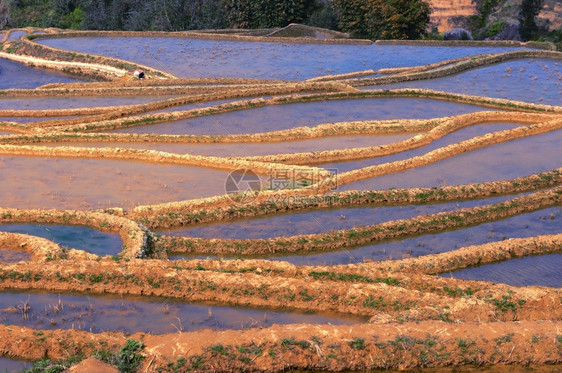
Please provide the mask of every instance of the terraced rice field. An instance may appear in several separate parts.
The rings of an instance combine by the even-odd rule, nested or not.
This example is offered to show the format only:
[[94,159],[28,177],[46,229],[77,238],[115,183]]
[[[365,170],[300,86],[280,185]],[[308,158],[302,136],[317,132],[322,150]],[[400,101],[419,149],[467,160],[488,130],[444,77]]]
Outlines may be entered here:
[[[461,368],[553,371],[562,365],[562,74],[562,53],[509,44],[387,44],[348,40],[285,39],[210,33],[102,33],[27,29],[4,33],[0,55],[0,315],[0,371],[23,369],[42,359],[42,366],[63,367],[93,356],[99,360],[82,362],[82,371],[100,370],[102,362],[126,369],[151,372],[418,369],[442,372]],[[147,72],[144,81],[131,76],[138,67]]]

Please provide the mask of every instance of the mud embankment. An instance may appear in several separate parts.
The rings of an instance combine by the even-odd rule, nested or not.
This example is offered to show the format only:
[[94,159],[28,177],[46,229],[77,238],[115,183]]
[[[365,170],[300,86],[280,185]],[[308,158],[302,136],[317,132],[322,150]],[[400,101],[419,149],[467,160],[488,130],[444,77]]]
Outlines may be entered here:
[[[539,121],[554,120],[555,116],[508,112],[478,112],[458,116],[441,118],[426,122],[426,131],[429,126],[433,127],[426,132],[406,140],[390,144],[370,147],[321,151],[301,153],[279,154],[267,156],[261,156],[243,157],[247,160],[256,160],[270,162],[280,162],[292,164],[308,164],[334,162],[340,162],[365,158],[379,157],[398,153],[422,147],[461,129],[476,124],[489,122],[504,121],[512,123],[533,124]],[[401,122],[397,123],[391,127],[387,133],[391,133],[399,127]],[[403,129],[409,128],[402,124]]]
[[171,372],[177,369],[200,371],[257,371],[280,372],[289,369],[312,369],[328,371],[386,369],[405,369],[419,367],[443,367],[469,364],[475,366],[494,364],[555,364],[561,361],[562,337],[556,330],[561,328],[560,322],[547,321],[537,322],[491,323],[485,324],[478,323],[452,324],[434,321],[417,323],[350,326],[303,325],[277,326],[259,330],[229,331],[202,331],[155,336],[142,334],[126,336],[121,333],[108,333],[94,334],[76,331],[36,331],[32,329],[0,326],[0,352],[7,352],[11,355],[33,360],[45,357],[55,360],[72,356],[79,352],[89,356],[100,350],[115,353],[125,344],[128,338],[144,342],[142,371],[155,372]]
[[266,239],[207,239],[201,238],[161,236],[156,243],[157,250],[165,250],[169,252],[206,254],[215,255],[268,255],[276,253],[305,253],[325,251],[333,251],[355,246],[362,246],[383,240],[437,232],[503,219],[523,213],[560,205],[562,201],[562,187],[559,186],[549,190],[537,192],[502,202],[478,207],[460,209],[452,211],[419,216],[413,218],[396,220],[378,224],[316,234],[281,237]]
[[[104,258],[75,260],[62,258],[44,262],[23,262],[5,265],[0,268],[0,289],[18,289],[63,292],[68,291],[92,294],[123,294],[149,296],[159,296],[187,301],[320,312],[334,312],[368,318],[373,322],[400,321],[443,320],[451,322],[534,320],[560,320],[559,304],[560,289],[533,287],[520,288],[506,285],[431,276],[416,272],[399,273],[384,268],[386,262],[363,263],[349,266],[299,267],[283,262],[271,262],[263,260],[233,261],[208,260],[178,261]],[[527,245],[534,240],[538,241],[534,253],[560,250],[560,235],[535,237],[505,245],[509,248]],[[482,250],[490,249],[499,254],[503,249],[494,249],[495,243],[483,245]],[[454,252],[448,254],[454,259]]]
[[[118,233],[123,242],[123,250],[120,255],[127,258],[143,257],[149,254],[151,248],[146,229],[137,223],[128,219],[106,213],[98,212],[71,211],[55,210],[43,210],[35,209],[29,210],[0,208],[0,223],[7,224],[12,223],[35,224],[50,224],[83,226],[106,232],[113,232]],[[61,252],[52,248],[58,253],[55,257],[64,256]],[[43,250],[34,244],[35,250]],[[42,244],[43,240],[37,243]]]
[[[362,204],[379,205],[393,205],[441,201],[462,200],[487,197],[502,194],[511,194],[540,189],[561,184],[561,169],[553,171],[510,180],[433,188],[414,188],[389,190],[355,191],[342,192],[308,196],[288,195],[269,193],[267,198],[262,199],[258,197],[255,201],[242,205],[238,204],[226,195],[187,201],[136,207],[128,213],[130,218],[141,221],[152,229],[161,229],[211,221],[225,221],[239,218],[266,215],[297,210],[321,208],[350,206]],[[111,209],[112,213],[122,214],[121,209]]]

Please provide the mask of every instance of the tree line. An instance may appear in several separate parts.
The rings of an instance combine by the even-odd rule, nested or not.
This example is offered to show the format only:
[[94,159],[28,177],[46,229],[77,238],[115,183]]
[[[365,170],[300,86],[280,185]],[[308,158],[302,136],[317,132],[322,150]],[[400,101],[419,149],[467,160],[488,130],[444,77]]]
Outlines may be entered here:
[[208,29],[251,29],[284,27],[291,23],[298,23],[347,32],[356,37],[375,39],[418,39],[424,34],[428,24],[430,11],[429,6],[424,0],[163,0],[0,0],[0,28],[5,27],[17,28],[29,26],[42,27],[55,27],[69,29],[174,31]]

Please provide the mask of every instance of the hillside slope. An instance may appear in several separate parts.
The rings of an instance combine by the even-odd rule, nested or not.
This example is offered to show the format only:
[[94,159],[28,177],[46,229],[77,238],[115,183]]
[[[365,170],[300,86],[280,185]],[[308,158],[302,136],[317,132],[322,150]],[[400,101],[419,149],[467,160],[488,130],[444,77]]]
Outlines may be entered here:
[[[460,16],[469,16],[476,13],[476,4],[471,0],[428,0],[432,10],[431,19],[432,24],[436,26],[441,33],[455,27],[454,18]],[[538,22],[540,25],[549,23],[549,30],[560,29],[562,26],[562,2],[559,0],[545,0],[545,3],[538,17]],[[510,23],[518,23],[517,16],[522,0],[502,0],[496,11],[491,14],[488,21],[490,23],[497,21],[506,21]]]
[[454,28],[453,19],[460,16],[465,17],[472,15],[476,13],[476,5],[470,0],[428,0],[432,11],[430,16],[431,24],[436,27],[440,33],[448,30]]

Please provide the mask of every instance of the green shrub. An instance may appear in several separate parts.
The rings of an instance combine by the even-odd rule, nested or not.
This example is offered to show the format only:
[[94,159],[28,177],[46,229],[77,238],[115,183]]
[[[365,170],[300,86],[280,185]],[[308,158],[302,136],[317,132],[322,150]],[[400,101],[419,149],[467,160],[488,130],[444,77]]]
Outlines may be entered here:
[[506,26],[507,22],[503,21],[498,21],[493,23],[489,26],[489,27],[486,33],[486,34],[488,37],[492,37],[496,35],[501,32],[504,28]]
[[144,347],[144,343],[130,339],[129,339],[125,345],[121,348],[116,358],[117,366],[120,372],[125,373],[131,373],[136,372],[138,367],[142,361],[145,357],[139,353]]

